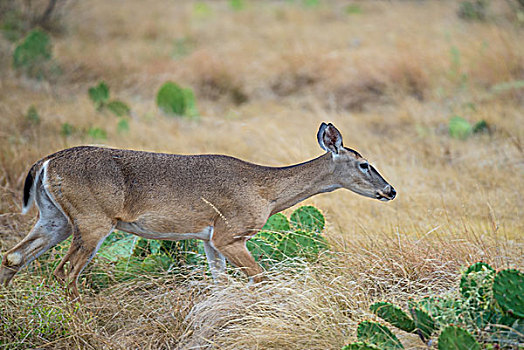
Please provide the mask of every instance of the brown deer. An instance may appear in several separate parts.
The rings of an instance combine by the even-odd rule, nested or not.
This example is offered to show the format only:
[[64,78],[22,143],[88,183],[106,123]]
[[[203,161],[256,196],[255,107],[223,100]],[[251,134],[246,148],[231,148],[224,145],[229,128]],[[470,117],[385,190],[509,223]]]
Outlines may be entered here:
[[[112,230],[117,229],[151,239],[171,240],[200,239],[204,241],[205,251],[213,278],[225,270],[225,258],[233,265],[241,268],[254,283],[262,279],[262,270],[246,248],[246,241],[262,228],[269,216],[317,194],[345,188],[364,196],[386,201],[393,199],[397,193],[372,166],[357,152],[343,146],[341,133],[331,124],[322,123],[317,136],[319,145],[326,153],[310,161],[286,167],[270,167],[253,164],[225,155],[179,155],[85,146],[65,149],[37,161],[30,170],[25,181],[23,203],[23,214],[36,202],[39,212],[39,219],[27,236],[13,248],[5,253],[0,270],[0,284],[6,285],[21,268],[73,233],[72,245],[53,274],[60,280],[67,281],[72,294],[78,297],[77,280],[80,273]],[[70,266],[65,273],[65,265],[68,261]]]

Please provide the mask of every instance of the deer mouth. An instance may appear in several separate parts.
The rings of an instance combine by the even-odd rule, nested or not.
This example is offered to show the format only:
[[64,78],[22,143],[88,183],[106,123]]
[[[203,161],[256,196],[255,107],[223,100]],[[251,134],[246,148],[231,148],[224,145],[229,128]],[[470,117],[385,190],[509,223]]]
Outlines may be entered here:
[[382,201],[389,201],[395,198],[395,194],[388,195],[381,191],[379,191],[375,194],[375,198]]

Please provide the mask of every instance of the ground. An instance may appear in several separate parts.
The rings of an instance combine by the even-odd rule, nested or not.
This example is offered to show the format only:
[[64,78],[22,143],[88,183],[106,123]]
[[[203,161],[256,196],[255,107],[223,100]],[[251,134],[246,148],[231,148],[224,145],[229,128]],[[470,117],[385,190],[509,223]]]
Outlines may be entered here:
[[[0,348],[108,348],[180,349],[204,347],[226,349],[336,349],[353,340],[357,322],[371,317],[367,312],[370,302],[387,299],[403,303],[411,296],[446,293],[455,288],[459,272],[471,262],[486,261],[497,268],[524,267],[524,117],[524,50],[521,25],[508,2],[492,2],[485,21],[466,20],[456,15],[461,2],[447,1],[388,2],[288,1],[206,2],[176,1],[113,1],[89,0],[73,3],[61,19],[61,27],[52,33],[54,68],[42,79],[36,81],[11,67],[14,44],[0,38],[0,255],[22,239],[36,220],[37,210],[21,215],[23,180],[33,162],[59,149],[84,144],[102,144],[115,147],[186,154],[211,153],[226,154],[263,165],[290,165],[321,155],[315,134],[321,122],[333,122],[343,134],[345,145],[361,152],[399,192],[396,200],[386,203],[364,198],[343,189],[306,200],[322,210],[328,220],[326,235],[333,254],[305,268],[282,267],[269,271],[269,283],[251,288],[240,275],[233,275],[228,283],[216,286],[203,271],[183,276],[167,275],[114,284],[103,290],[93,290],[88,278],[82,280],[82,303],[70,304],[50,273],[61,252],[56,250],[18,275],[9,288],[0,290],[4,326],[0,325]],[[165,116],[154,104],[158,88],[169,79],[194,90],[200,115],[198,120]],[[118,127],[119,119],[107,111],[97,112],[86,91],[103,79],[109,85],[111,96],[124,101],[132,108],[127,130]],[[485,120],[489,129],[462,139],[449,136],[449,120],[457,115],[472,123]],[[421,345],[416,339],[405,335],[403,340],[410,349]],[[34,106],[39,120],[27,116],[29,107]],[[110,266],[100,258],[92,266]]]

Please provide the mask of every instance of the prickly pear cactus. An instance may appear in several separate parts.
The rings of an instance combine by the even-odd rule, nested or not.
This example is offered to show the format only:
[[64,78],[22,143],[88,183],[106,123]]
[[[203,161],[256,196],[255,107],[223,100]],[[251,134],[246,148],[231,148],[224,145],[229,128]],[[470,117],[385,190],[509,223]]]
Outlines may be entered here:
[[123,258],[119,259],[115,265],[114,270],[112,271],[114,279],[119,282],[130,280],[138,277],[144,273],[141,266],[142,261],[139,257],[131,256],[127,258]]
[[153,240],[142,238],[138,238],[133,248],[133,255],[136,256],[141,257],[145,257],[151,254],[156,254],[160,253],[161,249],[161,242],[157,240]]
[[409,310],[414,321],[416,328],[416,333],[421,337],[423,341],[427,341],[433,333],[437,328],[434,319],[427,313],[421,309],[417,307],[413,307]]
[[370,310],[379,317],[396,327],[407,332],[413,332],[416,328],[414,321],[401,309],[397,306],[391,303],[385,302],[376,302],[370,306]]
[[520,318],[524,318],[524,273],[516,269],[500,270],[496,275],[493,284],[493,295],[495,300],[502,309],[510,315]]
[[254,238],[250,239],[247,243],[247,247],[257,262],[258,262],[265,267],[267,267],[269,263],[283,260],[283,254],[278,248],[279,243],[283,238],[283,234],[279,232],[275,231],[260,231]]
[[52,56],[51,40],[48,34],[38,29],[36,29],[31,31],[15,49],[13,53],[13,66],[18,69],[22,69],[32,76],[36,76],[41,73],[41,65],[45,62],[50,60]]
[[318,209],[313,206],[302,206],[293,212],[290,217],[290,220],[294,227],[304,231],[315,232],[319,233],[323,231],[325,224],[325,219],[322,213]]
[[289,222],[287,218],[284,214],[280,213],[279,213],[272,215],[267,221],[262,230],[267,231],[287,231],[291,230]]
[[383,349],[405,349],[401,343],[395,335],[390,331],[388,327],[375,322],[369,321],[363,321],[358,325],[357,330],[357,337],[359,341],[364,343],[371,344]]
[[441,333],[438,339],[438,350],[480,350],[481,348],[479,344],[471,334],[465,330],[456,326],[447,326]]
[[289,232],[283,236],[283,238],[279,243],[277,249],[286,257],[296,257],[301,256],[310,259],[315,259],[322,251],[327,249],[327,243],[323,237],[315,233],[298,230]]
[[89,98],[92,100],[98,110],[99,110],[108,102],[109,98],[109,88],[107,84],[103,81],[100,81],[98,85],[89,88],[88,91]]
[[178,85],[172,82],[166,82],[160,89],[158,92],[156,101],[159,108],[166,114],[171,115],[181,116],[185,115],[187,106],[186,101],[186,92]]
[[488,264],[481,262],[477,262],[469,267],[462,275],[460,283],[460,290],[463,300],[467,301],[474,309],[486,309],[490,304],[492,296],[491,286],[495,275],[495,270]]
[[380,348],[372,344],[368,344],[363,342],[357,342],[346,345],[340,350],[380,350]]
[[[264,226],[261,232],[247,242],[247,247],[258,262],[266,266],[272,262],[284,260],[286,258],[291,258],[300,257],[309,260],[313,260],[317,259],[320,253],[328,249],[328,244],[324,237],[320,235],[317,231],[323,229],[324,223],[324,219],[319,210],[313,207],[301,207],[292,214],[291,218],[294,228],[291,227],[290,223],[285,215],[280,213],[274,215],[270,217]],[[304,227],[308,229],[302,229],[299,227]]]
[[170,241],[164,240],[160,242],[161,247],[160,251],[175,261],[177,266],[184,266],[205,265],[205,254],[203,244],[203,242],[198,240],[192,240]]
[[193,90],[189,88],[183,88],[182,91],[183,93],[186,106],[184,114],[189,117],[196,118],[199,116],[199,112],[197,107],[196,104],[196,99]]
[[156,272],[167,271],[174,262],[170,257],[164,254],[152,254],[145,258],[141,263],[141,267],[144,272]]

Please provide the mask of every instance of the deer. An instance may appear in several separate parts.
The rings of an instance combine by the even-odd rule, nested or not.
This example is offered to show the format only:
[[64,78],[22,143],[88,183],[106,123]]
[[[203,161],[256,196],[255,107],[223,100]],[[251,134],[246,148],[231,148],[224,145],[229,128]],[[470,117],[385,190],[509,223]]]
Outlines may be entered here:
[[359,152],[343,146],[342,133],[332,124],[321,123],[317,136],[318,143],[325,153],[317,158],[295,165],[280,167],[262,166],[224,155],[205,154],[197,155],[183,155],[108,148],[93,146],[79,146],[62,150],[38,160],[30,169],[25,179],[22,211],[25,215],[35,202],[39,213],[38,220],[24,239],[4,254],[0,269],[0,285],[7,286],[17,272],[49,249],[73,235],[70,248],[52,274],[65,285],[71,296],[80,298],[77,283],[79,276],[109,234],[116,229],[149,239],[166,240],[198,239],[203,241],[210,272],[214,280],[225,272],[226,261],[243,271],[253,284],[265,280],[263,270],[246,248],[246,242],[262,228],[270,216],[288,208],[314,195],[344,188],[363,196],[389,202],[396,197],[396,191]]

